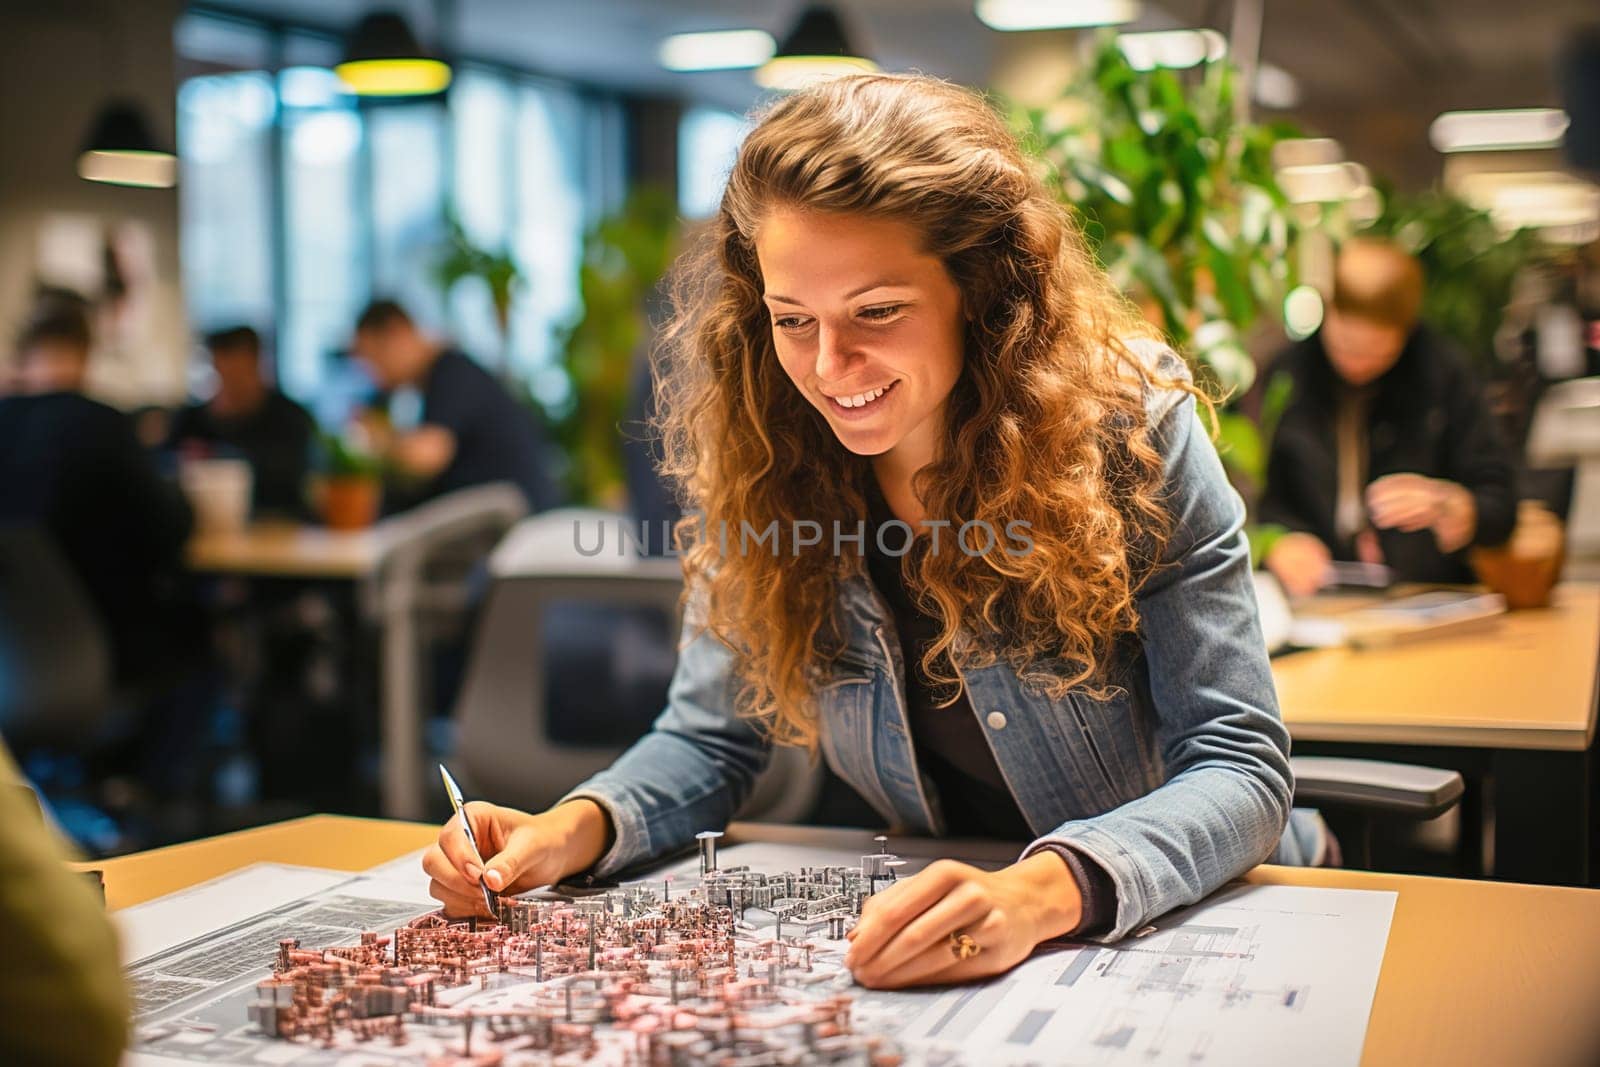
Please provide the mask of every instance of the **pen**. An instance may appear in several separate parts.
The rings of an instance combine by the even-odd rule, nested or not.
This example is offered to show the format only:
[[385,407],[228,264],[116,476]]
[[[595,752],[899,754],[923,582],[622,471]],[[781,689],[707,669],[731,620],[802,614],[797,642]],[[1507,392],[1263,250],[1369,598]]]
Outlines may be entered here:
[[446,768],[440,763],[439,768],[449,799],[456,814],[461,818],[464,832],[480,867],[479,883],[483,893],[485,902],[491,916],[498,916],[498,909],[494,895],[485,881],[483,871],[486,866],[469,818],[465,813],[462,795],[456,783]]

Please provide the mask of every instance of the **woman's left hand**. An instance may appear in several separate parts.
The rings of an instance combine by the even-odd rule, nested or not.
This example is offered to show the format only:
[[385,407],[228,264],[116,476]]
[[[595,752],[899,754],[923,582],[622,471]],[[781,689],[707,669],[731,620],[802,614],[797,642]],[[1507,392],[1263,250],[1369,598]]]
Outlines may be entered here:
[[[1006,971],[1027,957],[1040,942],[1066,934],[1079,924],[1082,894],[1065,862],[1055,852],[1043,851],[1000,871],[990,872],[951,860],[938,860],[922,872],[869,897],[850,936],[852,943],[843,960],[858,983],[879,989],[970,980]],[[978,952],[961,960],[953,949],[952,934],[964,934],[976,944]]]

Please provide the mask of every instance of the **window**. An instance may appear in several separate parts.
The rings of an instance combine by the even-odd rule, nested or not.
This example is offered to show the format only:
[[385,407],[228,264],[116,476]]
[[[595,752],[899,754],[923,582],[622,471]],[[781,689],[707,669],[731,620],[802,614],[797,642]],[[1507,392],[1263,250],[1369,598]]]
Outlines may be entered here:
[[445,237],[444,111],[435,104],[411,104],[374,108],[365,121],[370,147],[370,197],[373,231],[372,288],[375,294],[398,299],[421,324],[436,329],[445,326],[443,299],[431,270]]
[[[339,49],[332,37],[206,13],[188,13],[177,24],[184,287],[190,317],[196,328],[245,321],[276,336],[280,382],[289,393],[317,405],[345,376],[333,355],[346,344],[357,311],[374,294],[402,300],[424,326],[445,333],[492,368],[508,363],[548,398],[559,332],[578,312],[577,273],[584,229],[618,195],[623,169],[615,102],[503,68],[465,62],[460,67],[447,101],[358,107],[330,71]],[[526,278],[513,303],[509,342],[502,340],[487,289],[469,279],[444,294],[436,274],[446,240],[447,205],[475,244],[492,251],[510,251]]]
[[283,196],[285,288],[277,350],[280,382],[285,390],[300,397],[314,397],[325,380],[335,352],[344,346],[354,318],[366,297],[357,179],[363,127],[353,108],[334,85],[312,83],[317,74],[332,74],[319,68],[296,67],[279,74],[280,94],[284,102]]
[[521,303],[512,329],[523,369],[533,372],[556,359],[556,343],[561,329],[571,323],[581,310],[576,265],[580,262],[584,233],[595,212],[586,212],[584,108],[576,96],[553,88],[527,86],[519,92],[516,145],[519,176],[516,202],[514,252],[528,277],[530,290]]
[[[453,195],[454,212],[468,239],[479,247],[497,253],[509,250],[514,222],[513,192],[516,186],[516,93],[513,85],[484,71],[466,69],[459,71],[451,89],[455,160]],[[507,340],[501,335],[489,289],[481,280],[473,279],[455,284],[449,295],[449,313],[456,336],[463,348],[491,368],[502,368],[507,356]],[[520,302],[527,299],[526,285],[513,299]]]
[[180,161],[180,247],[182,278],[193,324],[199,331],[242,323],[270,329],[274,318],[271,161],[275,97],[271,77],[259,72],[229,72],[193,78],[183,83],[178,94],[178,142]]
[[728,176],[740,145],[752,127],[746,116],[708,108],[696,108],[686,112],[679,123],[679,205],[684,217],[693,219],[709,217],[717,211]]

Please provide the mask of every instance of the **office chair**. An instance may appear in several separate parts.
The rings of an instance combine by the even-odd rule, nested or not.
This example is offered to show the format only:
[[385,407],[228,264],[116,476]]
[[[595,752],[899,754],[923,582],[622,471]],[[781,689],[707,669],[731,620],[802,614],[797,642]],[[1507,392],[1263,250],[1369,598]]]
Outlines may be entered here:
[[[675,558],[641,558],[630,549],[618,553],[615,536],[630,523],[623,515],[587,509],[559,509],[525,520],[499,545],[490,559],[491,589],[474,641],[456,712],[456,768],[477,795],[529,810],[543,810],[589,777],[610,765],[648,724],[589,723],[583,739],[573,742],[552,736],[544,635],[552,622],[547,610],[556,603],[594,603],[659,612],[668,635],[656,685],[664,702],[680,626],[681,567]],[[779,747],[738,817],[771,822],[796,822],[807,815],[820,788],[821,772],[802,750]],[[607,539],[602,550],[586,556],[603,531]],[[603,715],[611,710],[598,701],[593,712]]]
[[[1356,841],[1347,843],[1346,863],[1370,868],[1373,819],[1383,818],[1425,821],[1446,813],[1458,803],[1464,791],[1464,781],[1460,772],[1423,766],[1364,759],[1300,756],[1289,760],[1295,777],[1294,804],[1298,806],[1348,813],[1356,819]],[[1263,635],[1270,651],[1288,645],[1293,619],[1289,604],[1275,578],[1259,572],[1252,576]]]
[[359,594],[365,613],[378,624],[381,636],[381,805],[386,817],[418,819],[426,814],[426,776],[422,762],[429,641],[462,622],[474,602],[482,563],[496,544],[529,509],[521,490],[511,483],[497,483],[454,491],[381,522],[374,530],[379,545],[376,564],[362,582]]
[[1375,818],[1398,819],[1419,822],[1438,817],[1455,807],[1464,792],[1464,779],[1458,771],[1415,765],[1373,760],[1331,757],[1299,756],[1289,760],[1295,777],[1294,804],[1353,815],[1357,829],[1354,841],[1343,840],[1346,866],[1370,869],[1372,862],[1372,829]]
[[0,734],[18,751],[37,746],[84,748],[102,731],[113,708],[112,660],[109,639],[99,613],[75,572],[44,533],[33,526],[0,525]]

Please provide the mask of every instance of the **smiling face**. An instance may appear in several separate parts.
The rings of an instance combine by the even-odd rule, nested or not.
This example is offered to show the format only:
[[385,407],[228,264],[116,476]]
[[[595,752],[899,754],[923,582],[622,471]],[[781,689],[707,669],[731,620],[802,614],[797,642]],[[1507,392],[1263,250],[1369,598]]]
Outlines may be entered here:
[[806,400],[822,413],[845,448],[861,456],[897,455],[912,470],[931,462],[944,424],[947,397],[962,372],[964,327],[961,294],[940,259],[923,251],[920,234],[910,225],[884,219],[777,209],[762,222],[755,241],[776,353],[784,370]]

